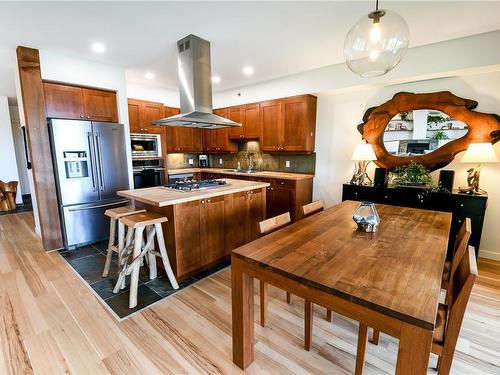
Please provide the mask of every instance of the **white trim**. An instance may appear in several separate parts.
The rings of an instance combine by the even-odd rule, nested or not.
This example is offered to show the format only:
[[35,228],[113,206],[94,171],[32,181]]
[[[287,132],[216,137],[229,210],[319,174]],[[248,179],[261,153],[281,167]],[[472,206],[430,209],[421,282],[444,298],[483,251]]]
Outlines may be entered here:
[[479,258],[485,258],[493,260],[496,260],[500,261],[500,252],[498,252],[483,250],[481,249],[479,252]]

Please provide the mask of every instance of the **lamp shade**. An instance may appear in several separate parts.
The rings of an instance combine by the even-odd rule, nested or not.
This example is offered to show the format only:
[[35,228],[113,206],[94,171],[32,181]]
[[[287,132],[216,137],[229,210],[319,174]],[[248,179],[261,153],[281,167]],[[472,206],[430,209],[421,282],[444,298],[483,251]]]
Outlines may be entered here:
[[351,160],[356,161],[370,161],[377,160],[375,153],[371,144],[358,144],[355,149],[352,155]]
[[491,143],[487,142],[485,143],[471,143],[468,147],[463,156],[460,162],[467,163],[494,163],[499,161]]

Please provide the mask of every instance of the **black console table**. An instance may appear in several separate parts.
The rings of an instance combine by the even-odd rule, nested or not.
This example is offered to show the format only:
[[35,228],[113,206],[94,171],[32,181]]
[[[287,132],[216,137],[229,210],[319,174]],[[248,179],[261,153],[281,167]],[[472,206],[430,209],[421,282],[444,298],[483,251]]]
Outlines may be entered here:
[[416,188],[395,188],[351,185],[349,184],[343,184],[342,200],[368,201],[376,203],[448,212],[452,212],[452,222],[448,250],[448,259],[451,259],[453,246],[457,233],[466,217],[470,217],[472,224],[472,234],[469,244],[475,247],[476,255],[478,254],[485,212],[487,204],[487,195],[472,195],[455,192],[451,193],[435,192],[426,189]]

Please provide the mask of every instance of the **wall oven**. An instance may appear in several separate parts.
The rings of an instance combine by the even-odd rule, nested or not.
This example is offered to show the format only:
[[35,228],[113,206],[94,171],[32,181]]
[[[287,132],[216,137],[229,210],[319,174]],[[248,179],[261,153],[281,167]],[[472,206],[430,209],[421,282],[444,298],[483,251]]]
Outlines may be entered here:
[[161,136],[153,134],[143,134],[131,133],[130,138],[132,154],[132,158],[162,158],[161,141]]

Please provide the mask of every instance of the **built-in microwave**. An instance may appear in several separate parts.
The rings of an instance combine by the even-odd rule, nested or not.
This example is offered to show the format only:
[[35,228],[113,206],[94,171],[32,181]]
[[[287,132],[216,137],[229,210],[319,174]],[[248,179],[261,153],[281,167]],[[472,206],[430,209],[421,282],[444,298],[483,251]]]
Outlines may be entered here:
[[161,136],[154,134],[143,134],[132,133],[130,136],[131,148],[132,154],[132,158],[161,158],[162,154],[161,145]]

